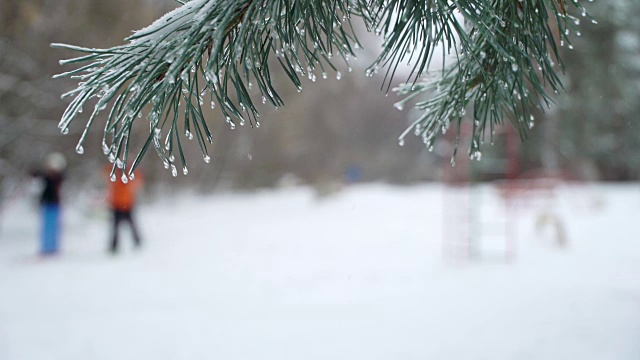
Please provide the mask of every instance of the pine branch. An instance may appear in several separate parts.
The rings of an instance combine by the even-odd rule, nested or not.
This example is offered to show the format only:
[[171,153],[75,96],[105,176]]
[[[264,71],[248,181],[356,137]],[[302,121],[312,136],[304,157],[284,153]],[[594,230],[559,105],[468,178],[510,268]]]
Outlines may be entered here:
[[[473,133],[468,153],[471,159],[481,160],[481,146],[488,137],[492,144],[496,128],[503,125],[504,119],[509,119],[524,140],[535,123],[533,112],[535,108],[543,110],[552,106],[553,100],[548,91],[558,92],[564,90],[556,69],[565,70],[556,43],[565,44],[572,48],[568,36],[581,21],[567,13],[564,0],[545,0],[527,1],[500,0],[489,2],[457,2],[454,11],[459,11],[470,26],[468,30],[460,23],[452,28],[462,29],[455,34],[460,37],[460,50],[455,64],[447,68],[441,80],[430,82],[417,82],[400,85],[393,90],[405,98],[395,105],[401,110],[404,104],[419,96],[429,98],[414,105],[424,113],[399,137],[399,143],[403,145],[405,136],[413,131],[431,151],[439,132],[444,134],[453,124],[457,129],[454,151],[451,161],[454,166],[460,138],[460,128],[468,109],[472,105]],[[586,11],[576,0],[571,1],[586,17]],[[558,30],[555,35],[551,25],[552,20],[557,26]]]
[[[368,29],[384,36],[385,42],[381,55],[367,71],[369,76],[382,67],[388,68],[383,84],[389,88],[400,63],[410,60],[415,64],[409,80],[413,82],[396,90],[407,97],[401,104],[414,97],[433,90],[434,86],[418,81],[429,69],[437,44],[445,44],[444,51],[459,51],[458,62],[449,69],[435,86],[438,90],[431,99],[416,104],[426,113],[411,127],[430,146],[438,129],[456,120],[459,125],[469,102],[475,100],[474,116],[478,135],[483,133],[488,120],[491,130],[508,111],[519,120],[541,102],[550,103],[543,89],[546,84],[555,90],[561,88],[551,57],[560,61],[547,14],[553,14],[562,31],[566,28],[568,16],[565,11],[564,0],[353,0],[349,1],[327,0],[200,0],[176,1],[183,5],[126,39],[127,44],[107,49],[94,49],[61,44],[51,46],[74,50],[86,55],[60,62],[80,67],[55,77],[69,76],[79,79],[78,87],[64,95],[73,97],[59,124],[63,134],[87,104],[95,104],[76,149],[81,154],[87,133],[101,111],[110,108],[104,130],[103,151],[114,164],[112,178],[118,166],[130,177],[151,145],[174,176],[178,174],[176,163],[187,173],[187,161],[184,157],[181,128],[187,139],[196,138],[206,162],[210,161],[206,146],[212,142],[212,135],[203,114],[205,99],[212,108],[217,107],[231,128],[248,123],[253,127],[259,127],[259,115],[254,102],[256,97],[277,107],[285,105],[272,83],[270,61],[275,59],[294,85],[301,91],[301,76],[314,80],[319,73],[326,78],[328,70],[338,72],[332,62],[336,57],[348,62],[361,45],[353,32],[352,18],[362,18]],[[129,160],[129,137],[133,125],[144,114],[150,126],[149,137],[133,161]],[[472,28],[468,29],[458,19],[458,12]],[[538,72],[532,70],[535,61],[542,67]],[[525,91],[527,86],[534,86],[531,95]]]

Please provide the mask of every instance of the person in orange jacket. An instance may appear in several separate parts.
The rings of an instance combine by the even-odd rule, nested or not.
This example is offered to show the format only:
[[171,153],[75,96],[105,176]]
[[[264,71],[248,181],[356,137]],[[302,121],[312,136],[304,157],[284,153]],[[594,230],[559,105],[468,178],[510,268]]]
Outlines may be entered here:
[[[136,202],[136,195],[143,183],[142,175],[135,171],[134,178],[123,182],[122,177],[122,170],[117,169],[115,173],[116,177],[115,181],[110,181],[108,191],[108,202],[112,210],[113,220],[112,236],[110,244],[109,251],[113,254],[117,253],[119,240],[119,225],[123,222],[127,222],[132,232],[135,247],[141,247],[141,238],[133,216],[133,212]],[[109,166],[109,174],[112,169]]]

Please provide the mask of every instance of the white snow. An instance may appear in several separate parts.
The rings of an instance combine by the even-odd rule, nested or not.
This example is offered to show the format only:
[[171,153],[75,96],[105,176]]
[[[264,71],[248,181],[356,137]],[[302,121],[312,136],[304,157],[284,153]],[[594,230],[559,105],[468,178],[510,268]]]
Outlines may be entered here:
[[[558,215],[566,229],[568,244],[564,249],[553,244],[553,232],[535,227],[544,211],[540,201],[517,207],[517,257],[510,263],[492,260],[465,261],[442,257],[443,223],[458,228],[465,225],[441,201],[453,198],[461,205],[485,212],[487,222],[505,216],[492,189],[483,189],[484,205],[478,205],[478,194],[461,201],[461,190],[445,194],[439,185],[398,188],[381,185],[351,187],[329,198],[317,200],[309,189],[294,189],[235,195],[177,196],[141,206],[138,213],[146,244],[140,252],[133,251],[127,231],[121,255],[107,256],[107,213],[79,204],[66,208],[63,254],[43,260],[35,256],[37,233],[36,207],[27,201],[13,201],[4,209],[0,238],[0,360],[62,359],[67,360],[131,359],[318,360],[530,359],[637,360],[640,355],[640,230],[637,224],[640,207],[640,185],[562,187],[552,213]],[[487,237],[485,243],[504,241]]]
[[188,23],[193,21],[193,13],[197,14],[201,11],[207,11],[216,1],[202,0],[193,0],[167,13],[155,21],[150,25],[144,28],[134,32],[131,38],[136,40],[131,41],[134,44],[150,41],[155,42],[166,37],[180,28],[187,26]]

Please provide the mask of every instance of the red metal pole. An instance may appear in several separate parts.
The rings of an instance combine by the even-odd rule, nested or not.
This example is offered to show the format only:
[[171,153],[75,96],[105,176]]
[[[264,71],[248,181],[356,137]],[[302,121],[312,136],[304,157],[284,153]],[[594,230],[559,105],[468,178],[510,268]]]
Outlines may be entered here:
[[520,139],[515,129],[509,128],[506,134],[506,154],[507,158],[506,181],[507,190],[505,199],[506,203],[506,230],[505,258],[507,262],[511,262],[515,258],[517,237],[517,220],[516,207],[513,203],[517,191],[517,179],[520,171],[519,156]]

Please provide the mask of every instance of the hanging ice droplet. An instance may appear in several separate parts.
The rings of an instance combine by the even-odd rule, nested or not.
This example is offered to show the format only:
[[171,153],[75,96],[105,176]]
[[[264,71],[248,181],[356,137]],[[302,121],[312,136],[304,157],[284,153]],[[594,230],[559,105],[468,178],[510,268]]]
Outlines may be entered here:
[[401,102],[396,102],[394,105],[394,106],[397,110],[402,111],[403,109],[403,103]]
[[211,159],[209,155],[205,154],[203,157],[204,162],[206,163],[210,163]]
[[171,172],[173,177],[177,177],[177,168],[172,163],[171,168]]
[[115,174],[112,174],[110,177],[110,181],[113,182],[115,182],[117,178]]
[[262,102],[264,105],[267,101],[266,97],[264,96],[262,96]]
[[336,79],[339,80],[342,78],[342,75],[340,71],[337,71],[336,74]]
[[132,181],[135,180],[135,175],[134,173],[130,173],[129,175],[129,179]]
[[67,135],[69,133],[69,129],[67,128],[65,128],[61,130],[61,132],[63,135]]
[[79,154],[83,154],[84,153],[84,149],[82,145],[78,144],[76,148],[76,152]]
[[102,147],[103,153],[104,155],[108,155],[110,151],[110,149],[106,143],[106,142],[103,141],[102,143]]
[[515,72],[517,72],[519,68],[517,64],[513,63],[515,64],[512,64],[512,70]]
[[213,101],[211,101],[210,104],[211,109],[214,109],[215,107],[215,102]]
[[127,184],[129,180],[125,174],[123,173],[121,177],[121,179],[122,183]]
[[185,165],[185,167],[183,167],[183,175],[188,175],[188,169]]
[[399,146],[404,146],[405,143],[404,138],[400,138],[399,140],[398,138],[398,142]]

